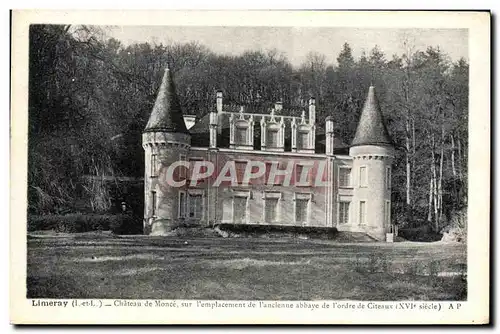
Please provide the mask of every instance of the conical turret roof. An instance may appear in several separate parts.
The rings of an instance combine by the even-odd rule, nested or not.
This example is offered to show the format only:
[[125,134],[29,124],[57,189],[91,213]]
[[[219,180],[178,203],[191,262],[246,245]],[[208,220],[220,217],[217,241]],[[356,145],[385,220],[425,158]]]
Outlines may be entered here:
[[185,133],[189,134],[184,121],[180,103],[176,91],[174,82],[170,70],[167,68],[164,73],[161,85],[152,111],[148,122],[143,132],[150,132],[159,131],[164,132]]
[[354,139],[351,146],[370,145],[392,145],[392,140],[386,128],[376,95],[374,86],[370,86],[366,100],[363,108]]

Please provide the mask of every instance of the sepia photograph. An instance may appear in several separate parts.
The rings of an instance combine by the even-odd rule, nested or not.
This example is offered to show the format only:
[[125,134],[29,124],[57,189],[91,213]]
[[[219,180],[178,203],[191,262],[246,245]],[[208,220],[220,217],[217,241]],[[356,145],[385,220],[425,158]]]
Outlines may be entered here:
[[[474,227],[489,229],[489,221],[470,221],[471,191],[483,191],[471,185],[471,30],[465,27],[352,26],[306,25],[290,20],[285,25],[179,24],[89,24],[81,22],[37,22],[26,25],[26,129],[24,146],[26,153],[25,190],[25,253],[24,296],[30,308],[95,309],[147,308],[197,310],[240,309],[321,311],[320,308],[441,312],[441,307],[458,311],[471,299],[469,232]],[[480,17],[489,25],[489,12]],[[489,109],[480,112],[489,118]]]

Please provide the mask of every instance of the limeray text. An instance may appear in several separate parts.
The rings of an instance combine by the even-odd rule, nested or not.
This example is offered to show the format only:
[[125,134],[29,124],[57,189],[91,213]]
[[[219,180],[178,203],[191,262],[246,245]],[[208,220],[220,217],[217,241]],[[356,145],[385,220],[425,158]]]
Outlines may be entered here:
[[67,307],[68,303],[68,301],[61,301],[47,300],[43,300],[36,299],[32,300],[32,306],[37,307]]

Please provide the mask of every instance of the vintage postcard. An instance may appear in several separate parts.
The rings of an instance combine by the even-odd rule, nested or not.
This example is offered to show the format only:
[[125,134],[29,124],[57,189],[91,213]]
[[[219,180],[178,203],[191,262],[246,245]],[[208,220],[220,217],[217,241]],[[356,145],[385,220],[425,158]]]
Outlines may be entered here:
[[490,12],[237,11],[32,11],[14,11],[12,17],[11,191],[10,320],[16,324],[489,324],[490,82]]

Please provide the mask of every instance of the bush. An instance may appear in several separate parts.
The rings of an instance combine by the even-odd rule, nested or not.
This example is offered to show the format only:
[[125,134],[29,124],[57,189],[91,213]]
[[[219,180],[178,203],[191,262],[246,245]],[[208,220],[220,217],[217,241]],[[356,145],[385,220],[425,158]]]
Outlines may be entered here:
[[110,230],[115,234],[123,235],[138,234],[143,234],[143,229],[142,222],[138,219],[131,215],[125,214],[113,216],[110,222]]
[[122,215],[70,214],[67,215],[56,215],[28,216],[28,224],[27,228],[30,232],[34,231],[51,230],[64,233],[74,233],[96,231],[106,231],[110,230],[117,234],[133,234],[142,233],[142,223],[130,215]]
[[457,211],[453,213],[449,225],[442,230],[443,237],[441,241],[450,241],[466,243],[467,241],[467,214],[466,210],[460,210],[462,211]]
[[336,228],[326,227],[295,226],[288,226],[249,224],[229,224],[225,223],[216,225],[220,231],[224,231],[230,234],[235,234],[240,236],[251,237],[278,238],[282,237],[297,238],[303,238],[305,235],[307,238],[328,239],[334,239],[338,232]]
[[436,241],[440,240],[442,236],[440,233],[432,232],[432,228],[428,223],[419,227],[413,228],[400,228],[398,231],[398,235],[409,241],[429,242]]

